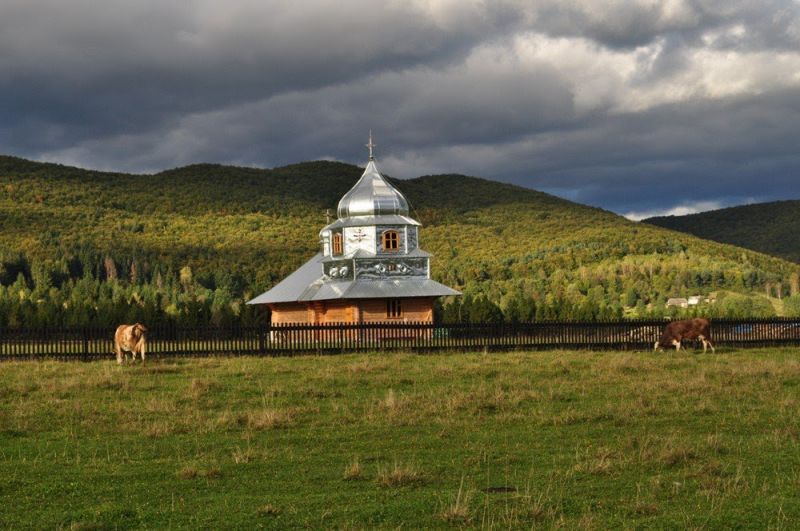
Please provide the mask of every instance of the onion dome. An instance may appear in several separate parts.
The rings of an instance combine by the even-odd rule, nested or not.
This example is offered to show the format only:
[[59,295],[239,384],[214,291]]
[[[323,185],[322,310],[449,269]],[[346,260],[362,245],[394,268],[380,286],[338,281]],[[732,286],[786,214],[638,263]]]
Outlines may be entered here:
[[338,203],[337,214],[339,219],[358,216],[376,216],[399,215],[405,216],[409,214],[409,208],[407,200],[400,192],[387,182],[377,169],[374,159],[371,158],[362,176],[356,183],[342,198]]

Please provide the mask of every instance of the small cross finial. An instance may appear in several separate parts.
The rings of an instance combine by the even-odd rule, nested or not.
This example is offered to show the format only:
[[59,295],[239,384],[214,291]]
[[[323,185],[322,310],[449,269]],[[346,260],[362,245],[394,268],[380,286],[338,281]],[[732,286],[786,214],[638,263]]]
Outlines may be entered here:
[[377,145],[373,143],[372,135],[372,131],[370,129],[369,136],[369,142],[364,146],[368,147],[369,151],[369,160],[374,160],[373,149]]

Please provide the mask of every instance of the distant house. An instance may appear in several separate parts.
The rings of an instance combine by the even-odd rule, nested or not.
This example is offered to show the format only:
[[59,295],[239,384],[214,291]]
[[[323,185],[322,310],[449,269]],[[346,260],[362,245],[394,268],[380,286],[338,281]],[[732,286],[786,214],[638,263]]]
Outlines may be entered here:
[[713,298],[706,297],[702,295],[693,295],[686,298],[669,298],[666,304],[666,307],[674,307],[687,308],[690,306],[696,306],[705,303],[714,302]]
[[690,303],[686,298],[669,298],[666,304],[666,307],[674,307],[687,308]]
[[714,296],[693,295],[688,298],[688,305],[693,306],[701,304],[711,303],[715,302]]

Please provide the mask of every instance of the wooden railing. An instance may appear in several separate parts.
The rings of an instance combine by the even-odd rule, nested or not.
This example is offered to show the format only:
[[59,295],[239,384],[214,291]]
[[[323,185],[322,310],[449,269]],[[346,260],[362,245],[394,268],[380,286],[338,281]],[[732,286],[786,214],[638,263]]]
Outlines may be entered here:
[[[282,356],[303,353],[336,353],[360,351],[497,350],[520,349],[597,349],[652,350],[667,322],[662,320],[626,320],[591,322],[475,323],[435,324],[418,322],[342,323],[313,325],[305,324],[287,324],[258,327],[191,327],[151,326],[147,335],[147,356],[267,355]],[[0,330],[0,360],[49,358],[67,360],[113,359],[113,330],[105,328],[85,328]],[[800,318],[772,318],[768,319],[718,319],[711,322],[711,335],[715,345],[736,347],[757,346],[800,345]]]

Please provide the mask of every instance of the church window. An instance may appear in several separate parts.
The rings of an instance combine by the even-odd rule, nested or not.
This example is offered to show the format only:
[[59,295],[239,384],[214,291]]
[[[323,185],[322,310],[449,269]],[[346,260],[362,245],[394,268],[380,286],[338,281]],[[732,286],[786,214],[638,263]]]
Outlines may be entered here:
[[387,299],[387,318],[402,318],[402,307],[400,299]]
[[388,230],[382,233],[382,239],[383,249],[386,251],[399,251],[399,235],[397,231],[393,230]]
[[392,263],[391,263],[387,265],[387,270],[390,271],[395,271],[396,269],[396,265]]
[[332,254],[337,255],[341,255],[343,252],[342,236],[341,233],[334,233],[333,237],[333,241],[332,248],[333,246]]

